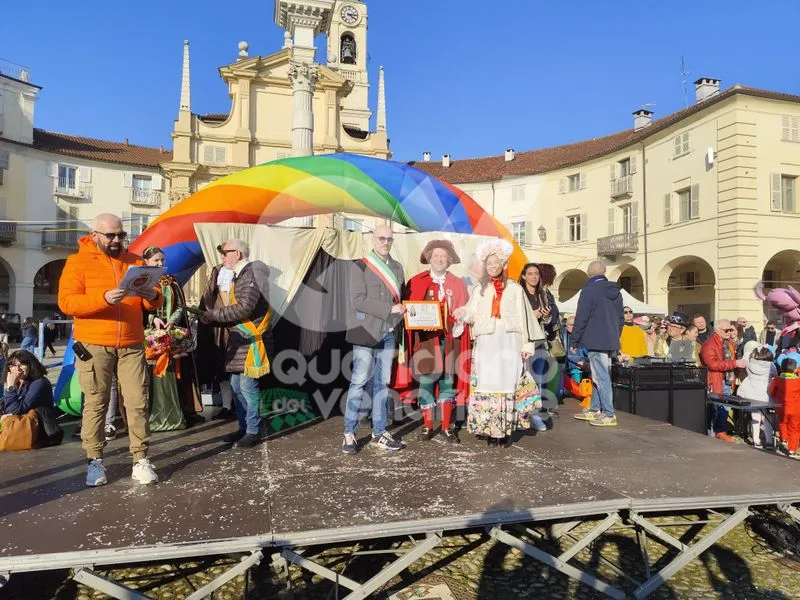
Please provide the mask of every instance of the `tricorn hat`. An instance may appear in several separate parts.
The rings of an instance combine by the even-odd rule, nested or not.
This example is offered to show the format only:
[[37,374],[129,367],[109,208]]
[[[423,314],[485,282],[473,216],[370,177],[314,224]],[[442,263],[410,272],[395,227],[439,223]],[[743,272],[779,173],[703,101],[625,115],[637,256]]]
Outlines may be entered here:
[[433,251],[433,250],[438,248],[446,251],[449,258],[450,264],[458,264],[461,262],[459,257],[456,252],[452,242],[448,240],[443,240],[439,239],[429,241],[421,252],[420,259],[420,263],[424,265],[428,264]]

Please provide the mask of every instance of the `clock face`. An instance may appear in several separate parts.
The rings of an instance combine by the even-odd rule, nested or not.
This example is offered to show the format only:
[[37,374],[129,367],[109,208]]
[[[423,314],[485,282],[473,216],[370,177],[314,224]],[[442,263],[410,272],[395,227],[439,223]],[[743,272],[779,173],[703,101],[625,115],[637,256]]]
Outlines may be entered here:
[[359,13],[357,9],[352,6],[347,5],[341,8],[341,17],[344,22],[350,25],[354,25],[359,19]]

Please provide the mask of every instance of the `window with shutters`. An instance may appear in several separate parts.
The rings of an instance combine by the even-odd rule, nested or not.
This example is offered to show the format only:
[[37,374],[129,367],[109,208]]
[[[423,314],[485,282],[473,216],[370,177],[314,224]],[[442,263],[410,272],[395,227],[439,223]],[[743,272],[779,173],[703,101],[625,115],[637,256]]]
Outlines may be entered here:
[[343,229],[347,231],[361,232],[363,229],[363,225],[361,221],[354,219],[344,218],[343,223]]
[[511,188],[512,201],[523,201],[525,198],[525,185],[518,185]]
[[679,157],[688,154],[690,151],[689,136],[689,132],[685,132],[678,135],[674,138],[674,152],[673,157]]
[[784,115],[782,118],[782,141],[800,142],[800,117]]
[[63,165],[59,165],[58,170],[57,191],[62,192],[73,192],[76,190],[77,172],[77,168],[75,167]]
[[524,245],[529,243],[526,239],[526,223],[522,221],[511,223],[511,232],[514,239],[519,245]]
[[796,183],[797,177],[785,175],[781,175],[781,208],[783,213],[796,213]]
[[621,207],[622,217],[622,233],[628,234],[633,232],[631,219],[632,217],[631,205],[630,204]]
[[690,187],[677,192],[679,212],[679,221],[681,222],[688,221],[691,217],[691,192]]
[[137,213],[131,213],[128,217],[127,229],[129,236],[128,236],[131,241],[141,235],[148,225],[153,217],[152,215]]
[[581,241],[583,233],[582,215],[574,215],[568,217],[568,231],[569,241],[572,242]]
[[791,214],[797,213],[796,187],[797,187],[797,176],[790,174],[773,173],[771,176],[771,205],[770,207],[773,212],[781,212]]
[[631,173],[631,162],[629,158],[618,162],[619,166],[619,177],[628,177]]
[[202,163],[208,165],[226,165],[226,148],[223,146],[207,144],[203,146],[203,159]]
[[571,192],[577,191],[581,189],[581,173],[570,175],[567,178],[567,183],[568,191]]

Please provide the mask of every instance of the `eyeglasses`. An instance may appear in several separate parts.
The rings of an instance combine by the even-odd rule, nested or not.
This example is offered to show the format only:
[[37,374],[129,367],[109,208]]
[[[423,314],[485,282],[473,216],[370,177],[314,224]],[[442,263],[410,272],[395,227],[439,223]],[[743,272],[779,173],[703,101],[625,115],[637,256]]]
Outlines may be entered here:
[[127,236],[127,232],[123,231],[121,232],[109,232],[111,233],[100,232],[95,230],[94,233],[99,234],[97,235],[104,236],[108,241],[112,241],[115,237],[120,240],[124,240]]
[[376,239],[381,243],[389,244],[393,243],[394,239],[395,238],[391,237],[378,236]]
[[631,310],[623,310],[624,314],[633,314],[633,311]]
[[234,249],[220,249],[219,252],[222,256],[226,256],[229,253],[233,252],[237,252],[240,250]]

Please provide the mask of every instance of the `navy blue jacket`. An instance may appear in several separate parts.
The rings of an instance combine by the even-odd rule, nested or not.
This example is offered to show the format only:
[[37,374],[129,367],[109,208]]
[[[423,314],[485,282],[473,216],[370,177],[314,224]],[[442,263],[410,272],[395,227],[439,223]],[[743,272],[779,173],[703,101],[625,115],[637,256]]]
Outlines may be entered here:
[[21,415],[26,414],[29,410],[41,407],[50,406],[54,405],[52,387],[50,381],[45,377],[41,377],[29,382],[25,382],[18,388],[15,387],[5,392],[0,405],[0,413],[4,414]]
[[596,276],[589,279],[582,289],[578,302],[571,341],[572,346],[593,351],[603,351],[612,352],[620,350],[620,335],[624,324],[623,303],[619,284],[608,281],[605,276]]

